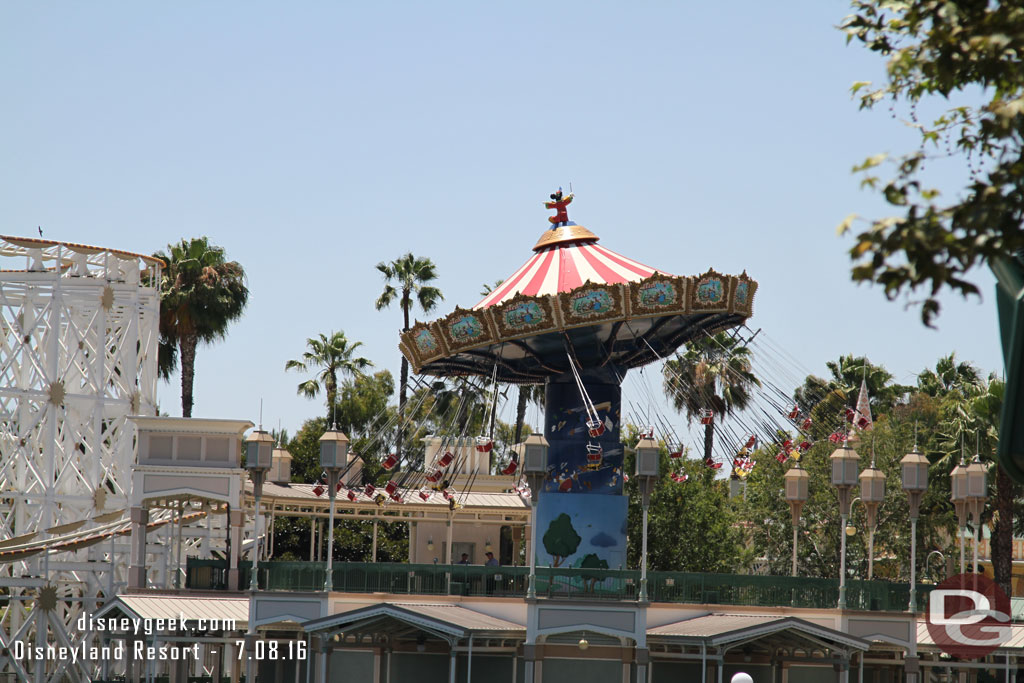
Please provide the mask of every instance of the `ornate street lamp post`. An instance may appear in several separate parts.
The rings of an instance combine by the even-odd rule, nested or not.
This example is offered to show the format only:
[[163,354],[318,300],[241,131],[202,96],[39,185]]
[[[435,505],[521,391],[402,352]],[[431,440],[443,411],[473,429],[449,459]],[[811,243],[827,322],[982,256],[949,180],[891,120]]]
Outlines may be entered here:
[[885,497],[885,474],[875,466],[873,451],[871,465],[859,474],[860,487],[860,497],[865,509],[866,519],[868,530],[868,581],[873,579],[873,543],[877,522],[877,516],[878,510]]
[[250,578],[249,623],[245,638],[245,650],[248,654],[246,676],[247,682],[254,679],[252,669],[257,637],[255,626],[255,594],[258,589],[258,553],[259,543],[258,533],[262,490],[266,475],[272,465],[273,438],[265,431],[258,429],[249,434],[245,442],[246,466],[254,486],[254,518],[251,573]]
[[913,450],[901,459],[901,476],[902,488],[906,493],[908,500],[911,525],[910,572],[910,594],[908,610],[912,613],[916,611],[916,537],[917,523],[921,501],[928,484],[928,474],[929,462],[915,444]]
[[797,554],[798,530],[802,508],[809,496],[808,486],[809,474],[801,467],[799,463],[795,463],[784,475],[785,485],[785,496],[791,510],[793,531],[792,552],[792,568],[791,573],[793,577],[797,577]]
[[530,488],[531,496],[531,532],[529,552],[529,575],[526,599],[536,599],[536,553],[537,531],[537,506],[538,500],[544,480],[548,472],[547,460],[548,442],[541,434],[533,433],[523,443],[520,452],[523,459],[523,470]]
[[320,439],[320,463],[327,475],[330,505],[329,510],[328,538],[326,572],[324,591],[329,592],[333,590],[333,557],[334,523],[336,500],[338,485],[341,473],[347,463],[350,440],[344,433],[337,429],[336,425],[325,432]]
[[967,468],[962,455],[960,463],[951,471],[951,501],[953,502],[958,521],[958,530],[960,545],[960,574],[965,574],[965,553],[964,536],[966,529],[968,505]]
[[973,564],[972,571],[977,574],[978,568],[978,549],[980,538],[981,515],[984,509],[987,496],[987,470],[980,460],[980,455],[976,454],[966,469],[967,479],[967,507],[972,518],[973,530]]
[[254,430],[246,440],[246,467],[253,482],[254,488],[254,526],[253,533],[252,566],[250,580],[250,592],[258,590],[257,564],[258,560],[258,539],[260,508],[263,485],[267,474],[272,465],[272,454],[274,441],[270,434],[262,430]]
[[845,531],[852,501],[852,488],[858,484],[859,457],[853,446],[856,442],[856,434],[851,434],[847,441],[830,456],[831,466],[831,483],[837,489],[841,516],[840,531],[841,546],[840,555],[840,579],[838,605],[838,609],[846,609],[846,535]]
[[636,474],[642,499],[642,545],[640,590],[638,600],[642,602],[648,602],[647,579],[648,514],[650,497],[659,473],[659,450],[656,442],[652,438],[644,437],[638,443],[636,449]]

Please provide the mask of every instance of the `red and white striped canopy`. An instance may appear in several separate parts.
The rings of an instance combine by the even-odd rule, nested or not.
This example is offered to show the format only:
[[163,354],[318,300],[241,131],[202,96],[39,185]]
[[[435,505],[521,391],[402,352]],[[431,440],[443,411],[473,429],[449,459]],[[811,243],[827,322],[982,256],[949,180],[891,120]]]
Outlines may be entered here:
[[480,309],[505,302],[519,293],[529,296],[551,295],[572,290],[587,282],[615,284],[641,280],[654,274],[656,270],[597,244],[597,238],[587,231],[591,237],[572,241],[550,240],[550,246],[538,247],[533,257],[473,308]]

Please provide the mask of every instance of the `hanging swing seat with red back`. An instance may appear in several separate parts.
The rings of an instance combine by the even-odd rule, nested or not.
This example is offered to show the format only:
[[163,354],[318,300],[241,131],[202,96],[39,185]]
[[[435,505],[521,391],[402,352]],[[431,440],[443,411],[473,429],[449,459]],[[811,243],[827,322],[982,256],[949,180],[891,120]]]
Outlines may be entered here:
[[391,453],[386,457],[382,463],[382,468],[388,471],[392,470],[398,463],[398,459],[397,454]]
[[446,468],[452,463],[454,459],[454,455],[450,451],[446,451],[438,461],[438,466],[442,468]]
[[476,451],[482,453],[488,453],[492,450],[493,446],[493,440],[486,436],[479,436],[476,440]]
[[708,409],[702,409],[699,414],[700,416],[700,425],[709,425],[713,424],[713,420],[714,414],[712,410]]

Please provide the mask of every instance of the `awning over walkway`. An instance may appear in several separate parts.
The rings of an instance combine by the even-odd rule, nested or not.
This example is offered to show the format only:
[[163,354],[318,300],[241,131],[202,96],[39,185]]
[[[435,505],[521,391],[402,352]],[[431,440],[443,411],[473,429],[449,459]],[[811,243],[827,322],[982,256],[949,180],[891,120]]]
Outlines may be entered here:
[[761,644],[769,644],[773,641],[805,641],[815,646],[848,651],[867,651],[871,642],[799,618],[767,615],[748,615],[712,613],[706,615],[671,623],[648,629],[648,639],[652,642],[665,642],[702,645],[727,648],[755,641]]
[[222,624],[227,621],[234,621],[235,630],[246,630],[248,626],[249,597],[198,597],[171,595],[156,595],[128,594],[119,596],[99,610],[93,617],[104,619],[121,616],[155,622],[159,620],[180,620],[184,618],[189,625],[218,623]]
[[515,638],[525,638],[526,626],[453,604],[425,603],[380,603],[352,609],[344,612],[304,623],[303,628],[307,633],[358,632],[388,633],[394,635],[407,632],[410,627],[423,630],[445,639],[459,639],[471,636],[489,636]]

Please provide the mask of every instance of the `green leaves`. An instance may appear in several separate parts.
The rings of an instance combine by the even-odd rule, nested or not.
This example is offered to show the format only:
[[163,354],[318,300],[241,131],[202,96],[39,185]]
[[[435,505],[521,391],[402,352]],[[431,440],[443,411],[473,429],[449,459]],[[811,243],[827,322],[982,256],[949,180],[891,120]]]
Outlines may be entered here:
[[[855,40],[887,59],[887,84],[874,90],[863,80],[854,84],[850,93],[860,97],[861,108],[870,108],[882,100],[911,105],[910,117],[921,134],[921,150],[896,158],[896,172],[887,182],[870,173],[886,156],[875,155],[853,169],[863,175],[860,186],[879,191],[900,214],[872,221],[870,230],[854,236],[852,277],[855,281],[881,284],[888,298],[924,287],[929,294],[920,302],[922,321],[930,326],[940,309],[936,294],[947,289],[969,296],[978,290],[965,276],[975,266],[1024,247],[1021,223],[1024,213],[1024,157],[1024,59],[1024,15],[1014,3],[971,3],[942,0],[854,0],[852,13],[841,25],[848,42]],[[944,206],[935,205],[939,192],[922,184],[926,144],[932,149],[947,149],[946,156],[963,157],[973,176],[961,195]],[[981,108],[953,106],[928,125],[916,124],[916,103],[927,96],[947,97],[955,92],[977,90],[989,101]],[[849,222],[843,222],[841,234],[849,232]]]

